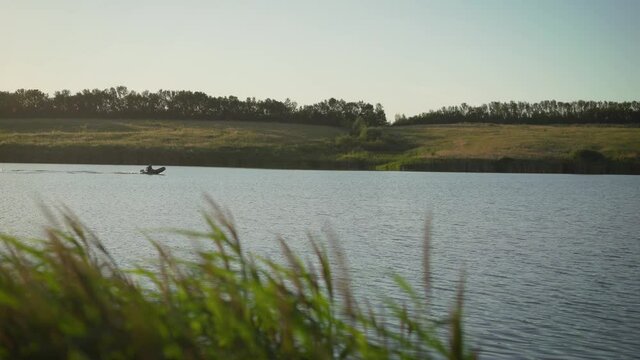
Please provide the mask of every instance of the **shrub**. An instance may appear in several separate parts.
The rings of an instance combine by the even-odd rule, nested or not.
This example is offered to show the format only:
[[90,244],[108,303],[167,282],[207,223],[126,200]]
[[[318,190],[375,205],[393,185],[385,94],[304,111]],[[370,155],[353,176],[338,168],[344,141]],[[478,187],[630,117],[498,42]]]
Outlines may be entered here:
[[593,162],[602,161],[606,160],[606,159],[605,155],[597,151],[589,149],[583,149],[576,151],[572,154],[574,159],[588,162]]

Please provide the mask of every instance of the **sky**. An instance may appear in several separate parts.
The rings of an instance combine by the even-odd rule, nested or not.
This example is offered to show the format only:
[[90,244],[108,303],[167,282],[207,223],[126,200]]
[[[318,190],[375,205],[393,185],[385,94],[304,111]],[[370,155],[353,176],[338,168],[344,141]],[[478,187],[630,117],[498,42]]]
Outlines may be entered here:
[[300,104],[312,104],[332,97],[383,104],[390,122],[399,113],[410,115],[464,102],[475,106],[492,101],[589,100],[627,101],[640,99],[640,0],[521,0],[363,1],[347,0],[299,1],[95,0],[0,0],[0,91],[36,88],[52,94],[56,90],[102,89],[122,85],[136,91],[165,89],[202,91],[210,95],[284,99],[289,98]]

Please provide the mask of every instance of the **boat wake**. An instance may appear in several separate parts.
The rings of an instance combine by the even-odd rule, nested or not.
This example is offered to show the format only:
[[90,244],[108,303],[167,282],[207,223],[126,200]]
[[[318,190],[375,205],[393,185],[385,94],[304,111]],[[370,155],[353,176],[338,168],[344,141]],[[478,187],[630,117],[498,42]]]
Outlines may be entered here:
[[0,169],[0,173],[26,174],[83,174],[106,175],[139,175],[139,172],[120,171],[112,172],[105,172],[85,170],[59,170],[37,169]]

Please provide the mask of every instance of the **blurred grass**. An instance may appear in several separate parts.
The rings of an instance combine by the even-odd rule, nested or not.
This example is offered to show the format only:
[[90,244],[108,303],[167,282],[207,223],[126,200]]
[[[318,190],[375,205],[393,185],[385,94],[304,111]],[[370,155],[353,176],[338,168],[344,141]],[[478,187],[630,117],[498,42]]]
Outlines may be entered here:
[[[346,359],[430,358],[469,359],[476,357],[464,347],[462,321],[462,288],[458,288],[458,299],[449,317],[436,320],[428,315],[429,273],[429,238],[427,229],[424,245],[425,296],[421,296],[401,278],[396,278],[399,290],[405,293],[406,303],[388,301],[388,313],[382,314],[356,299],[352,292],[344,257],[339,250],[334,251],[337,269],[325,251],[315,240],[311,242],[313,259],[305,261],[291,250],[284,241],[279,241],[286,264],[274,262],[244,251],[230,217],[211,202],[212,213],[205,218],[210,228],[205,232],[181,231],[178,235],[204,241],[206,246],[194,249],[195,261],[174,256],[169,249],[155,242],[159,261],[153,271],[144,267],[128,270],[120,268],[99,240],[68,212],[64,214],[66,229],[48,228],[47,238],[35,244],[3,234],[0,238],[0,358],[137,359]],[[444,339],[440,329],[450,329],[448,339]],[[339,248],[335,239],[330,238],[333,249]]]

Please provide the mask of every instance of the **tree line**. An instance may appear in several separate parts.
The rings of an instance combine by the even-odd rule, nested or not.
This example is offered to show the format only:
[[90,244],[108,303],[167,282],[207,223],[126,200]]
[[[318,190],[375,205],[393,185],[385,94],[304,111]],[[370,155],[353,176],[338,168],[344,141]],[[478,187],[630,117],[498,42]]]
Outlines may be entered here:
[[434,110],[409,117],[402,115],[396,115],[394,125],[433,124],[473,123],[526,124],[550,124],[554,123],[575,124],[589,124],[593,123],[614,124],[640,124],[640,102],[636,101],[626,102],[598,101],[583,101],[563,102],[550,100],[535,103],[521,102],[492,102],[478,106],[471,106],[465,103],[458,106],[443,107],[438,110]]
[[217,97],[208,95],[202,92],[165,90],[136,92],[121,86],[105,89],[86,89],[74,94],[67,90],[56,91],[53,96],[36,89],[20,89],[13,92],[0,92],[0,118],[54,117],[59,118],[80,118],[84,117],[99,118],[162,118],[200,120],[218,120],[280,122],[336,126],[351,128],[357,123],[369,126],[379,126],[388,125],[383,108],[380,104],[373,105],[362,101],[352,102],[332,98],[312,105],[299,106],[291,100],[280,101],[272,99],[258,100],[254,98],[240,99],[234,96]]
[[[240,99],[234,96],[210,96],[202,92],[165,90],[137,92],[122,86],[105,89],[87,89],[74,93],[67,90],[55,91],[53,96],[36,89],[20,89],[13,92],[0,91],[0,118],[54,117],[59,118],[142,118],[279,122],[335,126],[353,128],[384,126],[388,124],[382,105],[363,102],[349,102],[332,98],[310,105],[301,106],[289,99],[282,101],[272,99],[258,100],[254,98]],[[534,103],[522,102],[493,102],[476,106],[465,104],[446,107],[412,116],[396,115],[394,125],[471,123],[529,124],[571,123],[640,124],[640,102],[585,101],[563,102],[551,100]]]

